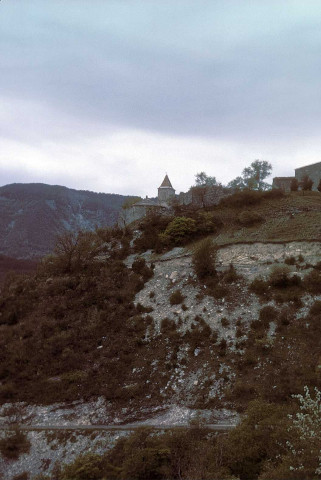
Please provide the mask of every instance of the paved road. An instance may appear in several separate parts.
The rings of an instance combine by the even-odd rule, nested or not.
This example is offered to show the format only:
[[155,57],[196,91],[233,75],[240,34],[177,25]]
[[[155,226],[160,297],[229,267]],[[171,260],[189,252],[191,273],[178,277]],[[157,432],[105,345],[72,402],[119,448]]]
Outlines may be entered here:
[[[148,425],[128,424],[126,425],[0,425],[0,430],[14,430],[18,428],[21,430],[30,431],[50,431],[54,430],[77,431],[131,431],[137,430],[143,428],[150,428],[154,430],[165,430],[193,428],[189,425],[184,424],[162,425]],[[216,431],[229,431],[236,427],[236,424],[210,424],[201,426],[205,428]]]

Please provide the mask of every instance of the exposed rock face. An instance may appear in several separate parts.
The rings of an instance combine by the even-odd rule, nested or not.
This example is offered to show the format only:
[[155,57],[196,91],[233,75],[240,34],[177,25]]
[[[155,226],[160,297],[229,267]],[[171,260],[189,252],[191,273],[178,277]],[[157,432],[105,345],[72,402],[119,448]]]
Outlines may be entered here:
[[79,191],[60,186],[53,186],[42,184],[14,184],[0,187],[0,254],[18,258],[25,258],[40,257],[50,252],[54,245],[56,236],[66,231],[93,230],[97,227],[111,226],[117,221],[118,213],[126,197],[120,195],[97,193],[86,191]]

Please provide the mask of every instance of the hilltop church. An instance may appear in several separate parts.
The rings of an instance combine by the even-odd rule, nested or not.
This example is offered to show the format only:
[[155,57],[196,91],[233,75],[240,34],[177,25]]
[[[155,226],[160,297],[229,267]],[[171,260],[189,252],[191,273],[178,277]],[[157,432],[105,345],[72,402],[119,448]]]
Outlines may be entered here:
[[158,189],[158,194],[157,198],[148,198],[146,195],[146,198],[136,203],[130,207],[121,211],[118,221],[118,225],[122,228],[128,225],[133,222],[142,218],[152,211],[162,214],[166,214],[170,208],[170,201],[175,198],[175,191],[167,174],[166,174],[163,181]]
[[144,217],[150,212],[154,212],[163,215],[167,215],[172,213],[172,208],[173,200],[176,200],[177,204],[183,206],[192,206],[200,208],[212,206],[218,204],[222,198],[230,193],[229,189],[225,189],[220,185],[209,186],[200,192],[197,188],[192,188],[186,193],[182,192],[178,195],[175,194],[175,191],[167,174],[158,189],[158,194],[157,198],[146,198],[134,204],[130,207],[122,210],[119,216],[118,222],[118,226],[123,228],[131,223]]

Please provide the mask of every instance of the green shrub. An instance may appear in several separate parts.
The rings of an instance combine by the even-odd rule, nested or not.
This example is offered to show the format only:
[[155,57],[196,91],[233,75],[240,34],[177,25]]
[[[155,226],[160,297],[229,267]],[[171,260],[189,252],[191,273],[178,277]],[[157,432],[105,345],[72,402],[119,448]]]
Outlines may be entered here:
[[101,480],[103,474],[102,461],[102,457],[96,454],[88,453],[89,454],[82,455],[76,458],[74,462],[68,465],[65,465],[62,471],[61,480]]
[[171,305],[176,305],[181,304],[184,300],[185,297],[184,297],[179,289],[175,291],[174,291],[170,296],[169,300]]
[[196,223],[194,219],[186,217],[175,217],[169,224],[163,234],[160,234],[160,239],[166,244],[180,244],[185,243],[190,240],[192,236],[196,231]]
[[216,233],[218,229],[218,227],[220,227],[222,223],[215,217],[214,217],[212,212],[208,212],[203,211],[199,212],[196,218],[196,226],[197,230],[200,234],[204,234]]
[[239,223],[243,226],[248,226],[246,227],[252,226],[262,221],[263,217],[256,212],[250,211],[244,211],[239,214],[238,219]]
[[0,451],[3,456],[4,457],[11,460],[17,460],[21,455],[30,451],[31,444],[26,435],[17,429],[13,434],[11,433],[7,434],[4,439],[0,439]]
[[201,241],[195,249],[193,254],[192,259],[194,270],[196,274],[199,279],[204,279],[210,276],[216,276],[216,270],[215,265],[216,261],[217,247],[213,244],[212,239],[208,238]]

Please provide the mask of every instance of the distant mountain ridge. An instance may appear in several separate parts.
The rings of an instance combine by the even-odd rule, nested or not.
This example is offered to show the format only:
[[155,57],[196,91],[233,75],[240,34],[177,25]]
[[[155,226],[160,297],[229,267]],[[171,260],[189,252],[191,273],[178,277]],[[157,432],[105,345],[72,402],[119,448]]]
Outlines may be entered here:
[[0,254],[18,258],[29,258],[40,257],[51,252],[57,236],[67,231],[93,230],[97,227],[104,227],[111,226],[117,222],[119,210],[127,197],[122,195],[114,194],[97,193],[89,191],[75,190],[62,186],[37,183],[26,184],[16,183],[0,187]]

